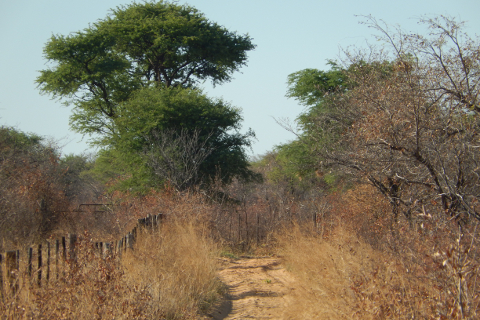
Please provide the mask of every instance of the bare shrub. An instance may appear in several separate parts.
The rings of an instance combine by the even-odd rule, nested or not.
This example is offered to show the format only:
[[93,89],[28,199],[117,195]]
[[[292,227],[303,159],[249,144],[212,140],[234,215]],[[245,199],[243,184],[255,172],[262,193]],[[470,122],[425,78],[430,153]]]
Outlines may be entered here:
[[0,127],[0,151],[2,155],[0,162],[0,235],[6,245],[15,245],[46,237],[57,225],[61,212],[66,209],[67,203],[63,194],[63,189],[59,177],[56,147],[43,144],[42,138],[35,135],[29,135],[18,131],[12,128]]
[[152,168],[156,176],[165,181],[179,191],[190,189],[200,183],[200,167],[213,150],[209,145],[208,141],[214,133],[211,133],[205,137],[201,137],[199,128],[190,133],[184,129],[179,131],[173,130],[154,130],[149,136],[145,136],[148,147],[144,152],[148,166]]

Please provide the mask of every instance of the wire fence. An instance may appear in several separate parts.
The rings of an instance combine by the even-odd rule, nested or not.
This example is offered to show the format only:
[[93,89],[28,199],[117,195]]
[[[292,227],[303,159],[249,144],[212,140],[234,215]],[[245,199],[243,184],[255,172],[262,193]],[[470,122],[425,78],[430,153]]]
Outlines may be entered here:
[[[83,236],[71,233],[56,239],[51,238],[26,249],[11,250],[0,253],[0,294],[2,298],[7,294],[14,294],[18,291],[20,274],[23,270],[30,279],[35,281],[39,287],[54,279],[58,280],[60,276],[63,277],[74,268],[77,263],[77,256],[87,248],[79,245],[79,239]],[[149,215],[138,220],[136,225],[132,230],[116,241],[94,242],[93,247],[95,253],[95,257],[99,259],[120,259],[125,251],[134,249],[134,245],[143,231],[149,231],[153,232],[158,230],[160,224],[164,218],[163,214]]]

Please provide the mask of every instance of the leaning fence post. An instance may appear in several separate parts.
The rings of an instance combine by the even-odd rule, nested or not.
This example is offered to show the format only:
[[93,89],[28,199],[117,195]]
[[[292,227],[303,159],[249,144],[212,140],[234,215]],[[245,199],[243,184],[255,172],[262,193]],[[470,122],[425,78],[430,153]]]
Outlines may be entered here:
[[37,254],[38,262],[38,281],[37,279],[38,286],[41,286],[42,272],[42,246],[40,243],[38,246],[38,256]]
[[133,235],[130,231],[126,236],[126,249],[133,249]]
[[124,247],[124,250],[127,251],[129,249],[133,249],[133,234],[130,232],[126,234],[122,239]]
[[32,264],[33,248],[29,247],[27,250],[27,270],[29,278],[32,276],[32,268],[33,270]]
[[7,277],[9,281],[9,287],[13,294],[17,293],[18,287],[18,283],[17,279],[18,271],[18,265],[17,260],[19,256],[17,251],[7,251],[6,254],[6,265]]

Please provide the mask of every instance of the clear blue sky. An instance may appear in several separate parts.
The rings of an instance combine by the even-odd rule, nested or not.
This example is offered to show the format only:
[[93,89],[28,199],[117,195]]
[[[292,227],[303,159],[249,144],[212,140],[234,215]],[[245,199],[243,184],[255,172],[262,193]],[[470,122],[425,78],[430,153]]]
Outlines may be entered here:
[[[279,144],[285,143],[295,137],[275,123],[274,117],[294,119],[303,109],[294,100],[285,98],[287,75],[306,68],[326,69],[326,59],[336,59],[339,53],[339,47],[364,46],[366,41],[374,42],[371,29],[359,24],[360,19],[354,15],[371,15],[392,24],[398,24],[407,31],[425,30],[418,27],[416,19],[422,16],[447,15],[467,22],[466,31],[472,36],[480,33],[480,0],[405,0],[401,1],[371,0],[324,1],[320,0],[275,1],[271,0],[191,0],[178,2],[187,3],[203,12],[207,18],[241,34],[248,33],[253,39],[258,48],[249,54],[249,64],[233,76],[234,80],[227,84],[213,88],[207,83],[203,86],[210,97],[221,97],[243,110],[244,129],[251,128],[255,131],[258,139],[253,146],[253,154],[263,154]],[[86,28],[88,24],[106,16],[110,8],[131,3],[126,0],[0,0],[0,125],[13,126],[22,131],[31,132],[59,141],[64,153],[80,153],[88,149],[87,140],[69,130],[68,121],[71,110],[46,96],[40,95],[34,82],[40,70],[46,68],[42,50],[45,43],[52,34],[66,34]]]

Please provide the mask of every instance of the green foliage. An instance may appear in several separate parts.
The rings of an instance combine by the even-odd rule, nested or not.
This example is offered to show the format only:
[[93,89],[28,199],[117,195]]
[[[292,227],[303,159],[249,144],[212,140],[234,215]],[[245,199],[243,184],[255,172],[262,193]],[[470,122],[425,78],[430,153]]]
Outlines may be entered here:
[[31,133],[26,133],[22,132],[10,127],[6,127],[2,126],[0,129],[0,147],[4,156],[7,152],[20,151],[31,151],[43,149],[43,138],[35,134]]
[[296,140],[286,144],[277,146],[274,151],[266,154],[253,164],[254,168],[258,171],[263,172],[265,177],[268,182],[274,185],[281,185],[287,187],[292,190],[308,190],[322,182],[316,177],[316,163],[311,161],[316,158],[310,155],[308,147]]
[[[341,107],[348,98],[351,91],[356,87],[359,76],[367,76],[374,73],[384,78],[388,78],[393,72],[393,62],[367,62],[360,60],[345,68],[341,68],[334,61],[328,61],[331,68],[328,72],[315,69],[306,69],[288,75],[288,82],[287,97],[294,98],[301,104],[307,107],[305,111],[299,114],[296,120],[300,132],[297,139],[285,145],[278,147],[276,157],[279,167],[270,173],[272,177],[276,175],[287,177],[290,181],[294,181],[300,177],[304,180],[309,177],[322,176],[324,186],[334,190],[341,181],[342,173],[333,171],[325,157],[329,152],[338,151],[345,147],[341,144],[343,134],[353,123],[355,119]],[[330,172],[325,175],[321,172]],[[317,183],[321,179],[316,179]]]
[[153,187],[162,185],[164,181],[159,181],[149,167],[146,155],[155,152],[156,133],[171,130],[180,133],[183,129],[192,137],[197,130],[199,139],[204,147],[212,150],[199,169],[199,180],[203,183],[210,183],[217,177],[228,184],[234,176],[248,181],[259,177],[248,169],[249,164],[244,149],[249,147],[254,136],[253,132],[249,131],[242,135],[239,131],[242,118],[239,109],[233,107],[221,100],[209,99],[198,89],[166,88],[159,90],[152,88],[146,88],[135,93],[133,97],[119,108],[119,115],[115,122],[117,133],[103,142],[108,147],[99,154],[96,171],[105,170],[107,175],[112,174],[124,177],[122,184],[130,189],[134,185],[145,187]]
[[306,69],[293,73],[288,76],[287,85],[288,83],[287,97],[296,99],[303,105],[310,107],[319,104],[325,96],[340,91],[346,90],[347,86],[347,79],[345,75],[335,62],[329,61],[329,65],[331,66],[331,70],[327,71],[323,71],[316,69]]
[[118,108],[121,103],[127,101],[137,89],[153,86],[161,88],[173,86],[190,87],[209,78],[215,85],[229,81],[232,73],[245,64],[247,59],[246,52],[255,48],[248,35],[238,35],[208,20],[193,7],[160,1],[156,2],[135,3],[115,9],[112,14],[105,19],[94,23],[84,30],[67,36],[55,35],[48,41],[44,49],[45,58],[54,63],[52,67],[46,70],[42,70],[37,82],[42,93],[50,94],[55,98],[64,99],[65,103],[74,106],[74,112],[70,121],[72,128],[83,134],[97,133],[110,135],[115,133],[114,119],[118,117]]
[[323,178],[325,182],[329,185],[333,185],[337,180],[337,179],[336,175],[335,175],[331,173],[326,173],[328,174],[325,174]]
[[150,188],[161,187],[161,185],[156,184],[153,178],[153,174],[146,165],[140,155],[132,152],[125,152],[120,149],[111,148],[105,149],[98,152],[94,167],[89,173],[96,179],[106,185],[110,191],[117,190],[127,190],[136,193],[140,193],[147,192]]
[[231,252],[227,251],[222,251],[220,254],[221,257],[223,257],[236,260],[240,259],[237,255]]
[[100,30],[108,30],[115,34],[116,42],[116,49],[124,53],[136,63],[142,74],[146,79],[164,83],[167,87],[172,86],[190,86],[200,81],[211,79],[215,85],[231,80],[231,74],[245,64],[247,59],[246,52],[254,48],[249,35],[241,36],[229,31],[223,27],[206,19],[203,14],[193,7],[185,6],[161,1],[159,2],[148,2],[141,4],[134,3],[127,7],[120,7],[113,11],[113,16],[97,24]]
[[146,154],[152,155],[152,148],[156,143],[154,135],[167,130],[187,130],[188,134],[199,131],[201,143],[208,141],[208,146],[212,151],[200,166],[200,180],[205,183],[212,180],[217,173],[223,182],[229,182],[235,177],[254,180],[257,176],[247,169],[248,163],[245,151],[254,136],[252,131],[242,134],[238,132],[242,118],[239,111],[219,100],[213,101],[194,89],[198,83],[210,80],[215,84],[231,81],[231,74],[247,63],[247,52],[255,48],[248,35],[238,35],[207,19],[194,7],[161,1],[151,1],[118,7],[107,17],[92,24],[88,28],[68,36],[54,35],[47,43],[44,50],[45,58],[54,64],[49,68],[40,72],[37,82],[41,92],[63,100],[65,104],[74,106],[70,122],[71,127],[80,133],[90,135],[93,143],[103,148],[98,157],[93,174],[101,180],[116,179],[127,189],[137,188],[144,189],[164,183],[156,178],[152,167],[147,163]]
[[286,97],[297,99],[300,103],[308,108],[296,118],[296,122],[300,132],[297,139],[289,143],[278,146],[275,151],[265,156],[257,165],[269,168],[266,171],[266,177],[274,183],[287,183],[293,187],[310,188],[321,181],[317,176],[320,160],[317,151],[318,145],[328,145],[338,137],[337,120],[333,116],[328,126],[319,127],[317,123],[318,118],[330,115],[336,110],[330,103],[339,93],[346,92],[350,85],[345,72],[334,61],[329,61],[331,69],[327,71],[323,71],[316,69],[306,69],[290,74],[287,81],[288,87]]

